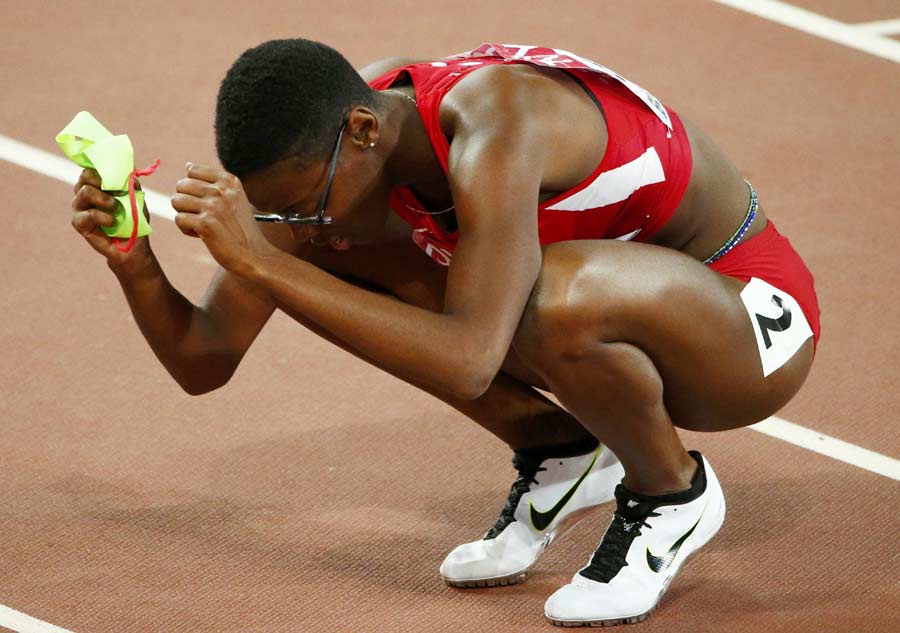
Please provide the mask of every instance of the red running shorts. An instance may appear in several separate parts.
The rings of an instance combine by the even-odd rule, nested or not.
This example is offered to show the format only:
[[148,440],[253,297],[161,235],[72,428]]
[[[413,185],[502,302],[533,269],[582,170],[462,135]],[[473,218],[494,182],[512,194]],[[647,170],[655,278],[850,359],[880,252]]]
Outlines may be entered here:
[[753,278],[758,278],[791,295],[801,307],[813,333],[814,342],[817,346],[820,334],[820,313],[812,274],[787,239],[779,233],[770,220],[763,231],[747,241],[739,244],[721,258],[709,265],[710,268],[722,274],[749,282]]

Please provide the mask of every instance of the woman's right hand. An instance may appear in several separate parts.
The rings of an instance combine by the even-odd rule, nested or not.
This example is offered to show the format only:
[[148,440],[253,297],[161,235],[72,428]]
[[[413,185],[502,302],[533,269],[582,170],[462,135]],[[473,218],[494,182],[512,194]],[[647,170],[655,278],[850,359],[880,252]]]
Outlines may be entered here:
[[[74,229],[81,234],[94,250],[106,257],[109,266],[115,272],[127,272],[131,270],[139,270],[146,262],[149,255],[148,237],[139,237],[131,250],[127,253],[121,252],[112,239],[101,230],[100,226],[111,227],[116,223],[113,214],[117,204],[113,197],[100,189],[101,181],[98,173],[93,169],[84,169],[74,187],[75,195],[72,202],[73,215],[71,223]],[[139,184],[136,180],[135,189],[141,189]],[[150,221],[145,205],[144,213]]]

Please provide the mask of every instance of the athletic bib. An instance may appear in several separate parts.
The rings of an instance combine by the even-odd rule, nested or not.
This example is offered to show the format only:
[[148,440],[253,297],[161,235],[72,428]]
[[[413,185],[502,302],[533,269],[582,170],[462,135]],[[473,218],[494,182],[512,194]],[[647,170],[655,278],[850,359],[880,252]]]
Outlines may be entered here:
[[786,363],[813,334],[803,311],[797,301],[789,294],[754,276],[741,292],[740,296],[752,323],[765,378]]

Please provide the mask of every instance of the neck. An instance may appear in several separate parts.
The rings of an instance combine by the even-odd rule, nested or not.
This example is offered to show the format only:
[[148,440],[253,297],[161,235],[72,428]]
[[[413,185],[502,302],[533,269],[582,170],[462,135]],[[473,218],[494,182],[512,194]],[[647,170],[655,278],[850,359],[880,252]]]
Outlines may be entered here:
[[435,155],[423,123],[414,102],[402,94],[393,91],[384,91],[380,94],[384,104],[387,127],[395,130],[386,164],[386,170],[391,187],[410,186],[419,189],[429,190],[437,181],[446,186],[446,178]]

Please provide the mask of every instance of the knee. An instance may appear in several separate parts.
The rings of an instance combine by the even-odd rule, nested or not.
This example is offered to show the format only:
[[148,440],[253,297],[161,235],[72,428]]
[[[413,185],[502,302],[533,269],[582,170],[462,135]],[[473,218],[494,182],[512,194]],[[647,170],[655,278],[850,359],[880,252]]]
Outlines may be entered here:
[[520,359],[533,370],[540,372],[540,368],[564,359],[575,359],[583,352],[604,341],[605,336],[604,327],[609,317],[609,311],[592,313],[589,300],[582,294],[583,275],[582,267],[545,257],[541,272],[527,303],[512,343],[512,347]]
[[513,349],[530,368],[539,373],[550,365],[596,359],[604,344],[627,341],[641,347],[645,333],[653,328],[661,310],[674,294],[682,291],[675,276],[651,275],[636,269],[625,252],[612,246],[598,254],[601,246],[573,242],[556,244],[545,248],[541,272],[526,306],[513,341]]
[[524,310],[512,342],[512,347],[519,359],[530,368],[534,369],[549,357],[553,356],[559,345],[559,338],[556,334],[568,318],[567,309],[569,302],[569,289],[572,283],[571,275],[551,274],[548,270],[546,259]]

